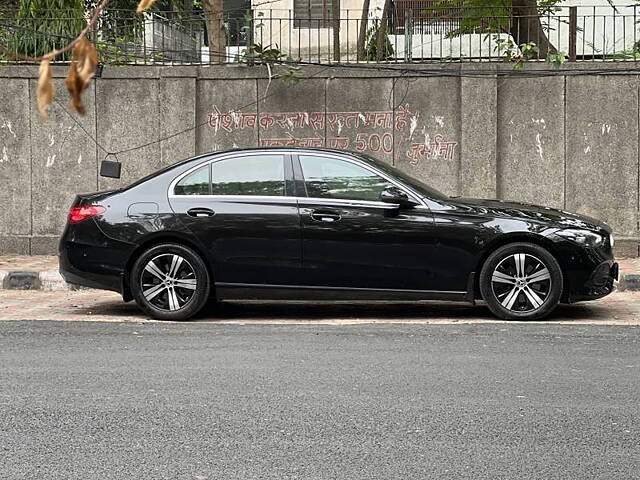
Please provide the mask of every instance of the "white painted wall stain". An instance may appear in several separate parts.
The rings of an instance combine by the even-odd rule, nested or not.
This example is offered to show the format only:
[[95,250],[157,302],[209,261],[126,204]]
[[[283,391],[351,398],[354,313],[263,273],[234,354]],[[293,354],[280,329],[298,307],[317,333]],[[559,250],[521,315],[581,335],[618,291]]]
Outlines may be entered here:
[[3,121],[2,126],[0,126],[0,129],[8,129],[11,135],[12,134],[14,138],[17,138],[17,136],[12,127],[12,123],[9,121]]
[[53,166],[55,164],[56,154],[52,155],[47,157],[46,167],[49,168]]
[[409,139],[412,139],[414,132],[417,127],[418,120],[418,116],[417,115],[413,115],[410,119],[410,126]]
[[611,125],[606,123],[603,123],[602,126],[602,135],[606,134],[604,133],[610,134],[611,129]]
[[587,132],[583,132],[583,139],[585,144],[584,153],[587,154],[591,152],[591,147],[588,143],[588,137]]
[[434,119],[437,125],[442,128],[444,127],[444,117],[442,116],[434,116]]
[[541,135],[538,133],[536,136],[536,149],[540,158],[540,159],[544,161],[543,148],[543,144],[541,139]]
[[2,156],[0,159],[0,163],[8,162],[9,160],[7,152],[6,146],[3,146],[2,149]]
[[532,123],[536,124],[537,125],[541,125],[543,129],[546,129],[546,122],[544,118],[541,118],[537,119],[533,117],[531,119]]

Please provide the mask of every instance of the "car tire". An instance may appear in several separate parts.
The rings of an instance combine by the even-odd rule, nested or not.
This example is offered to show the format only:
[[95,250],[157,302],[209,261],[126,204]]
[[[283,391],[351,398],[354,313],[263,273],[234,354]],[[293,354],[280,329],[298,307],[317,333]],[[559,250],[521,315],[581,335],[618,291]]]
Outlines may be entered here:
[[482,268],[479,280],[481,294],[491,312],[499,318],[507,320],[536,320],[544,318],[556,308],[562,295],[563,287],[563,276],[562,271],[555,257],[542,247],[531,243],[512,243],[499,248],[489,255]]
[[197,314],[209,300],[210,288],[210,276],[207,268],[202,258],[192,249],[183,245],[168,243],[154,246],[144,252],[135,262],[132,268],[130,278],[130,286],[133,297],[140,308],[154,319],[179,321],[186,320]]

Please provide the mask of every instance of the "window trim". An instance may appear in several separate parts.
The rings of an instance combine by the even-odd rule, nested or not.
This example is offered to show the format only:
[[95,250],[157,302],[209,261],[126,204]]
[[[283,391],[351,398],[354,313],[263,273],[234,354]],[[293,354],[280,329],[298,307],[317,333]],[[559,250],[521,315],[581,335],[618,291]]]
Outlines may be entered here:
[[[234,198],[267,198],[272,199],[293,198],[287,195],[288,181],[287,176],[291,174],[290,170],[287,164],[291,162],[290,155],[288,152],[271,151],[265,152],[254,151],[245,153],[233,152],[227,155],[223,155],[219,157],[211,158],[187,170],[171,181],[168,190],[168,198],[219,198],[223,197]],[[277,155],[282,157],[284,178],[283,176],[284,195],[279,196],[241,195],[213,194],[203,195],[188,195],[175,193],[175,188],[180,181],[187,176],[202,167],[208,166],[209,172],[209,191],[213,192],[213,185],[212,164],[216,162],[238,158],[260,156],[265,156],[267,155]]]
[[[254,201],[261,200],[270,201],[283,200],[287,201],[304,200],[340,202],[345,205],[355,206],[359,203],[367,202],[367,206],[374,206],[389,208],[392,204],[384,202],[367,201],[355,199],[337,199],[310,197],[307,196],[302,169],[298,155],[311,155],[342,160],[358,165],[380,176],[396,186],[406,193],[413,199],[419,203],[415,208],[422,209],[429,209],[428,204],[420,194],[388,174],[357,158],[351,156],[348,152],[342,153],[317,150],[291,149],[279,149],[277,150],[255,150],[244,152],[213,153],[214,158],[210,158],[190,168],[171,181],[168,190],[168,198],[202,198],[217,199],[221,201],[236,201],[241,200]],[[296,189],[290,193],[283,196],[222,195],[177,195],[173,193],[175,185],[185,176],[204,165],[241,156],[282,155],[285,169],[285,188],[287,180],[293,180]],[[292,171],[287,169],[287,162],[292,163]],[[299,191],[300,182],[303,186],[303,191]],[[291,178],[287,179],[287,174],[291,174]]]

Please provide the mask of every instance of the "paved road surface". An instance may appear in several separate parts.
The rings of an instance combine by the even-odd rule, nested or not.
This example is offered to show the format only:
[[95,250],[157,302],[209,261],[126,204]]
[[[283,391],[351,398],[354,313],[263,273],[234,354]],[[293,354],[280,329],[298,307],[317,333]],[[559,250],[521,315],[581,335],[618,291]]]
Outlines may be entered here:
[[7,479],[426,479],[535,479],[640,478],[640,328],[632,326],[592,326],[500,324],[458,325],[246,325],[0,321],[0,478]]

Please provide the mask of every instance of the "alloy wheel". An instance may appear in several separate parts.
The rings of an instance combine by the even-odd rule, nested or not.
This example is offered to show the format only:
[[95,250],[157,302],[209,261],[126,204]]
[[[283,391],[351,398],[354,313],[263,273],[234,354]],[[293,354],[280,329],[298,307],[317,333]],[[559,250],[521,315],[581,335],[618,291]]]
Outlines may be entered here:
[[494,295],[500,304],[507,310],[520,313],[533,312],[541,307],[551,292],[551,275],[547,266],[536,256],[526,253],[516,253],[508,256],[498,263],[493,272],[491,282]]
[[140,276],[141,292],[148,303],[161,310],[174,311],[184,308],[191,300],[196,290],[197,284],[195,271],[191,264],[183,257],[174,253],[165,253],[152,258],[145,266]]

